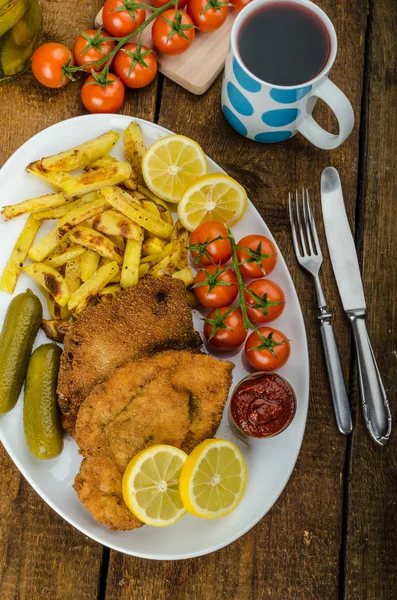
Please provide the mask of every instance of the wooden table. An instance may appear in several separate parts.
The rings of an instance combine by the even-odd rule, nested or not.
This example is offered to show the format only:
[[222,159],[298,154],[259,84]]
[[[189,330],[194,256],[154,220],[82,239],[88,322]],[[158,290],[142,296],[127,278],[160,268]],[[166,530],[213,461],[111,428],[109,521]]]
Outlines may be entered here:
[[[322,0],[318,2],[333,21],[339,38],[339,51],[331,78],[345,91],[353,105],[357,124],[345,145],[330,153],[317,149],[300,136],[282,144],[262,145],[243,139],[228,126],[220,111],[220,77],[206,95],[197,98],[161,76],[146,90],[128,93],[122,112],[153,121],[197,140],[211,157],[247,188],[250,196],[274,234],[288,264],[300,298],[308,334],[311,368],[311,394],[307,428],[299,460],[289,483],[276,505],[256,527],[229,547],[202,558],[180,562],[154,562],[123,555],[98,545],[67,524],[36,495],[4,451],[0,448],[0,597],[4,600],[96,600],[205,600],[310,599],[390,600],[397,597],[397,432],[386,448],[376,447],[364,429],[357,389],[357,370],[351,347],[351,330],[342,311],[328,257],[320,218],[319,181],[321,170],[331,164],[340,171],[350,222],[355,232],[369,310],[368,327],[395,419],[397,415],[396,373],[397,365],[397,151],[396,124],[397,89],[396,52],[397,13],[395,0]],[[354,434],[347,440],[337,433],[321,345],[314,292],[310,280],[297,266],[291,245],[286,204],[288,191],[304,185],[311,189],[325,260],[322,274],[330,309],[335,312],[335,326],[354,415]],[[1,165],[28,137],[57,122],[83,113],[79,82],[57,92],[42,88],[30,74],[0,88],[0,159]],[[71,45],[78,29],[90,27],[102,1],[42,0],[46,39]],[[331,115],[320,107],[317,116],[328,129],[335,126]]]

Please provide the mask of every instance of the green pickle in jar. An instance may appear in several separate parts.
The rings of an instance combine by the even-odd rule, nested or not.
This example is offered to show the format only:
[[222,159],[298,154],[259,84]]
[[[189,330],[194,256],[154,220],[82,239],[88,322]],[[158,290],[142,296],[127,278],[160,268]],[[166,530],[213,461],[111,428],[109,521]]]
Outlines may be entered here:
[[0,0],[0,81],[4,81],[24,72],[28,67],[33,53],[39,44],[41,39],[41,29],[42,25],[41,10],[38,0]]

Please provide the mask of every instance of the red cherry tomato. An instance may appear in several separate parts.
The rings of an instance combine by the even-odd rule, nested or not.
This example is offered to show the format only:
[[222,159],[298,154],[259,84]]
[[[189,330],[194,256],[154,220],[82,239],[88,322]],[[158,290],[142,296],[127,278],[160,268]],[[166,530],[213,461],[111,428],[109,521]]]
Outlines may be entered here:
[[[202,285],[193,288],[197,300],[204,306],[213,308],[225,306],[232,303],[236,297],[238,292],[237,280],[234,272],[230,269],[224,271],[225,267],[214,265],[211,265],[199,270],[194,281],[194,285],[206,283]],[[221,285],[217,285],[217,282],[221,282]]]
[[[180,10],[170,9],[161,14],[154,22],[152,30],[152,35],[153,43],[159,51],[169,55],[177,55],[183,53],[189,48],[195,37],[195,30],[191,19],[188,14]],[[172,22],[172,27],[167,21]]]
[[107,78],[108,83],[102,85],[96,82],[96,78],[92,75],[87,78],[81,89],[81,99],[86,109],[92,113],[114,113],[118,111],[123,104],[125,93],[125,89],[123,83],[113,73],[108,73]]
[[275,267],[277,260],[277,251],[273,243],[267,238],[261,235],[253,234],[245,237],[238,242],[237,256],[240,263],[240,271],[243,277],[250,278],[258,278],[269,274]]
[[[168,0],[153,0],[153,3],[154,7],[159,8],[165,6],[168,2]],[[188,0],[179,0],[178,3],[178,8],[181,9],[185,7],[187,3]]]
[[74,64],[72,53],[65,45],[58,43],[47,43],[37,48],[32,57],[32,72],[36,79],[43,85],[49,88],[59,88],[64,86],[69,83],[70,79],[63,73],[63,66]]
[[218,29],[223,25],[227,18],[229,11],[228,5],[222,0],[188,0],[187,11],[193,22],[200,32],[212,32]]
[[234,5],[233,10],[235,13],[239,13],[246,6],[252,2],[252,0],[233,0],[232,4]]
[[[214,221],[209,221],[199,225],[193,232],[190,237],[189,247],[196,246],[198,250],[191,250],[191,254],[195,262],[203,265],[218,264],[225,264],[231,257],[232,253],[231,246],[226,227],[221,223]],[[225,238],[206,245],[206,243],[219,237]]]
[[[204,325],[204,334],[208,342],[219,350],[229,350],[237,348],[243,343],[247,335],[247,331],[244,326],[243,317],[239,309],[232,310],[223,320],[221,316],[231,309],[230,305],[215,310],[210,313],[207,318]],[[217,323],[224,326],[218,329]],[[208,320],[213,321],[213,323],[208,322]],[[213,337],[211,336],[215,330]]]
[[134,43],[127,44],[116,54],[113,67],[115,72],[124,84],[126,86],[130,88],[142,88],[148,85],[155,78],[157,71],[157,62],[154,53],[148,47],[143,45],[139,50],[137,47],[138,45]]
[[272,321],[279,317],[282,313],[285,307],[285,296],[283,291],[278,284],[271,280],[267,279],[256,279],[248,285],[244,294],[249,319],[254,323],[264,323]]
[[[102,16],[103,24],[106,30],[111,36],[118,37],[123,37],[131,33],[146,20],[146,13],[145,9],[136,9],[132,11],[128,9],[129,0],[106,0],[103,9]],[[141,4],[141,0],[134,0],[135,3]],[[123,6],[126,9],[121,9]]]
[[[97,61],[103,58],[111,52],[115,46],[115,42],[108,39],[109,35],[104,30],[86,30],[78,35],[75,41],[73,48],[74,59],[77,65],[81,66],[87,63]],[[87,66],[84,70],[86,73],[91,73],[92,66]],[[105,66],[103,63],[102,67],[93,69],[96,71],[101,71]]]
[[290,355],[290,343],[284,333],[269,327],[261,327],[258,331],[265,337],[265,344],[256,331],[250,333],[245,345],[245,356],[252,367],[259,371],[272,371],[281,368],[287,361]]

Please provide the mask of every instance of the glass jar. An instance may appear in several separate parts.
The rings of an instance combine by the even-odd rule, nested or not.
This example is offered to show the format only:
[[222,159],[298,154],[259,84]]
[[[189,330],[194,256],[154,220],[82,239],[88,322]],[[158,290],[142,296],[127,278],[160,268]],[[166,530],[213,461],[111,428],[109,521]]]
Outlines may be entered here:
[[0,0],[0,82],[14,77],[24,72],[29,67],[31,56],[41,41],[42,21],[41,10],[38,0]]

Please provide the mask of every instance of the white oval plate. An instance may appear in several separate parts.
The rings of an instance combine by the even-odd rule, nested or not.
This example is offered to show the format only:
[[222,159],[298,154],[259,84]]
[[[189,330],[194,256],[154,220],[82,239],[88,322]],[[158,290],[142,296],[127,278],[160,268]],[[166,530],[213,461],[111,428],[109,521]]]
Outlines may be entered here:
[[[0,417],[0,436],[5,448],[23,475],[42,498],[63,518],[89,537],[113,549],[138,557],[167,560],[191,558],[206,554],[226,546],[251,529],[271,508],[286,485],[298,456],[305,428],[308,405],[309,371],[307,344],[303,318],[294,286],[281,253],[277,265],[271,276],[284,290],[287,302],[284,314],[273,324],[291,338],[291,355],[289,361],[279,372],[293,385],[297,399],[297,411],[293,422],[285,432],[271,439],[250,441],[249,446],[236,438],[228,423],[227,406],[216,437],[229,439],[238,444],[246,459],[249,477],[246,492],[239,506],[227,517],[216,520],[206,520],[187,515],[170,528],[155,528],[147,526],[134,531],[114,532],[96,522],[80,502],[72,486],[81,461],[75,441],[68,436],[62,453],[58,458],[48,461],[37,460],[30,455],[24,437],[22,417],[22,397],[11,412]],[[13,154],[0,171],[0,188],[2,204],[11,204],[49,192],[47,186],[24,172],[25,166],[35,160],[74,146],[112,129],[120,132],[121,138],[111,154],[123,159],[122,133],[131,121],[130,117],[118,115],[88,115],[67,120],[50,127],[31,138]],[[253,205],[249,203],[244,218],[232,229],[237,240],[250,233],[264,234],[274,241],[270,231]],[[1,272],[23,225],[24,217],[0,224],[1,253],[0,266]],[[142,130],[147,144],[171,132],[155,124],[135,118]],[[42,299],[45,316],[47,312],[45,301],[40,289],[28,276],[21,274],[15,294],[19,293],[30,287]],[[235,363],[233,386],[247,374],[239,353],[233,354],[222,355]],[[0,323],[2,323],[10,300],[9,294],[0,292]],[[196,328],[202,333],[201,315],[197,311],[194,317]],[[35,346],[49,341],[40,330]],[[209,158],[210,171],[221,171],[220,167]]]

